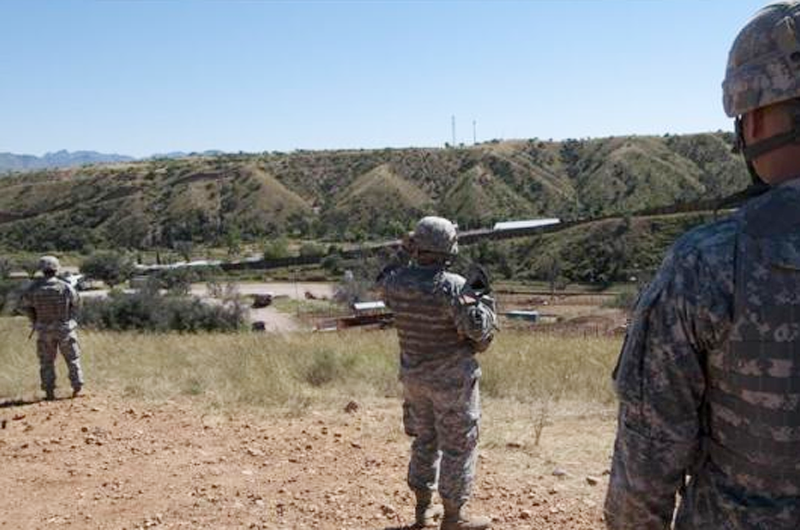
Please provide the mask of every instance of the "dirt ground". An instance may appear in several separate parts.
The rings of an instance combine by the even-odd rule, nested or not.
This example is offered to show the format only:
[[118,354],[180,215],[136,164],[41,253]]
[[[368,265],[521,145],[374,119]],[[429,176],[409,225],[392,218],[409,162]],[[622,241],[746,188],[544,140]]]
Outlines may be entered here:
[[[271,294],[274,296],[286,296],[295,299],[305,299],[305,293],[310,293],[314,296],[320,298],[329,298],[333,295],[334,287],[333,283],[319,282],[300,282],[296,283],[288,282],[236,282],[238,292],[243,295],[262,294]],[[208,296],[207,284],[193,284],[191,290],[193,295],[203,297]]]
[[[232,414],[214,411],[188,398],[157,404],[127,400],[108,394],[92,394],[72,401],[0,403],[0,528],[17,529],[61,528],[134,529],[142,528],[401,529],[412,522],[412,499],[404,481],[409,441],[401,431],[399,402],[390,400],[358,405],[355,411],[345,412],[346,402],[333,404],[333,412],[308,412],[300,418],[255,411]],[[489,403],[485,406],[481,454],[473,510],[492,516],[495,529],[602,529],[601,509],[614,423],[607,411],[566,414],[544,428],[541,445],[533,446],[532,415],[524,409]]]

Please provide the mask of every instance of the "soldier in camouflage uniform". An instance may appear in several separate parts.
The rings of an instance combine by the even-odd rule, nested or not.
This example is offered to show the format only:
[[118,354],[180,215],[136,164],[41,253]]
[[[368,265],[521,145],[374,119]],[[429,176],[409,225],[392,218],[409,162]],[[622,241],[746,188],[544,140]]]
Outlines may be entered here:
[[76,329],[76,314],[79,302],[78,294],[69,284],[56,276],[59,268],[58,260],[50,255],[40,259],[39,267],[44,277],[35,281],[23,294],[21,301],[21,308],[31,320],[33,328],[38,333],[37,348],[40,365],[41,388],[45,391],[47,400],[54,400],[56,381],[55,360],[59,349],[66,361],[74,398],[78,396],[83,386],[83,378]]
[[445,270],[449,261],[457,252],[457,232],[452,222],[438,217],[425,217],[418,223],[409,243],[413,264],[383,274],[379,282],[386,303],[394,312],[401,352],[400,377],[404,387],[404,424],[407,433],[414,437],[407,481],[416,496],[416,526],[431,526],[442,513],[441,506],[432,504],[432,494],[437,488],[445,506],[441,530],[485,529],[491,526],[487,518],[467,516],[464,507],[470,497],[475,475],[480,414],[478,382],[481,373],[475,354],[487,348],[492,339],[496,317],[492,303],[473,296],[463,277]]
[[[738,142],[754,178],[761,182],[766,191],[726,219],[692,230],[673,246],[655,279],[641,296],[614,375],[620,405],[617,436],[605,509],[607,525],[612,529],[668,529],[674,518],[674,529],[800,529],[800,2],[776,2],[760,11],[742,30],[732,47],[723,88],[725,113],[736,119]],[[675,514],[676,493],[681,501]]]

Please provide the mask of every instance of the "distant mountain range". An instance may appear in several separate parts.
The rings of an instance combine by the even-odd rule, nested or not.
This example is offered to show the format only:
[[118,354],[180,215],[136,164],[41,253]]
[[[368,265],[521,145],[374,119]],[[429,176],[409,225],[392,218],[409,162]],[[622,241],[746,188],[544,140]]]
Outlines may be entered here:
[[23,155],[5,152],[0,152],[0,172],[11,171],[27,171],[51,168],[72,167],[98,163],[111,163],[135,161],[133,157],[115,154],[106,154],[93,151],[79,151],[71,152],[64,150],[48,153],[40,157],[32,155]]
[[7,172],[30,171],[46,169],[77,167],[85,165],[130,162],[138,160],[159,159],[167,158],[172,159],[183,158],[191,156],[216,156],[224,153],[218,150],[208,150],[201,153],[188,153],[180,151],[154,155],[150,157],[140,158],[117,154],[107,154],[94,151],[78,151],[72,152],[65,150],[55,152],[47,153],[40,157],[24,154],[17,154],[6,152],[0,152],[0,173]]

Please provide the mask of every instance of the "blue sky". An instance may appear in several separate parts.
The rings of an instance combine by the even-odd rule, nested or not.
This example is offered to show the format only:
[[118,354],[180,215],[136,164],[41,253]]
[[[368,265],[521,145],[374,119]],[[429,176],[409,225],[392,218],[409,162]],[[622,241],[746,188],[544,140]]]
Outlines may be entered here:
[[62,149],[87,149],[140,156],[177,150],[265,151],[301,149],[439,146],[451,140],[451,116],[456,115],[457,142],[472,143],[475,119],[478,142],[494,138],[572,138],[630,134],[654,134],[730,130],[732,125],[722,112],[720,88],[729,46],[739,29],[764,2],[747,0],[641,0],[417,1],[98,0],[6,0],[0,3],[0,151],[36,154]]

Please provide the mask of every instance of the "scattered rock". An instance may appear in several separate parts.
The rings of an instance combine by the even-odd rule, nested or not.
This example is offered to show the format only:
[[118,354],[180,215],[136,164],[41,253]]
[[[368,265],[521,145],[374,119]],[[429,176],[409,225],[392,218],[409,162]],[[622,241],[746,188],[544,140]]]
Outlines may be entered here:
[[587,476],[586,479],[586,481],[589,485],[594,486],[598,484],[600,480],[596,477],[591,476]]
[[565,470],[558,468],[557,468],[552,471],[552,476],[559,477],[564,477],[568,476],[568,472]]
[[344,409],[344,412],[351,414],[356,412],[360,409],[360,405],[355,401],[350,400],[347,404]]
[[524,445],[520,442],[508,442],[506,445],[507,448],[514,449],[521,449]]

